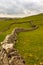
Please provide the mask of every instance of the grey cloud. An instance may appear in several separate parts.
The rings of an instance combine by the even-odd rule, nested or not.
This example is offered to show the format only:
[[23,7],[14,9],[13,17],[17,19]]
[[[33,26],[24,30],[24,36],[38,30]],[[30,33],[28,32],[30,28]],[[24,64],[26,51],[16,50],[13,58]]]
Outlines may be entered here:
[[[35,12],[43,12],[43,0],[39,0],[37,1],[37,0],[33,0],[33,1],[32,0],[30,1],[29,0],[0,0],[0,13],[4,13],[4,14],[27,14],[25,12],[29,13],[30,12],[31,13],[31,10],[33,12],[35,11]],[[28,12],[28,11],[30,11]]]

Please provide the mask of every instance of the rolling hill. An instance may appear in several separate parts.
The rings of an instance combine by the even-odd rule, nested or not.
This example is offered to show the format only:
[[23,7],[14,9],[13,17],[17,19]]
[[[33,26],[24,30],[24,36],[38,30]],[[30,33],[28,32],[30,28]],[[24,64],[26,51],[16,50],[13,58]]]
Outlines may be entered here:
[[[14,28],[20,28],[29,29],[33,27],[34,27],[34,25],[38,26],[38,28],[34,30],[27,32],[20,32],[17,37],[18,41],[14,47],[16,48],[21,55],[21,57],[22,55],[25,60],[27,65],[41,65],[42,62],[43,64],[43,13],[41,14],[32,16],[23,18],[16,18],[18,19],[14,18],[16,19],[12,18],[14,19],[10,18],[2,18],[4,19],[0,18],[0,42],[2,42],[4,40],[5,36],[11,33]],[[31,21],[32,21],[32,22],[31,23]],[[24,22],[24,23],[23,24],[23,22]],[[1,45],[1,44],[0,43],[0,45]]]

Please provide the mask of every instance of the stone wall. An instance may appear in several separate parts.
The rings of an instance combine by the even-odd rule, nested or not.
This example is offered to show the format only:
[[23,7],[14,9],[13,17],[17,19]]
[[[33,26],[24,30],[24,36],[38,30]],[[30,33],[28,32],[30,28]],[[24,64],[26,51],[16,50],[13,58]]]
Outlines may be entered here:
[[17,37],[18,33],[23,32],[31,31],[37,29],[39,27],[35,25],[36,26],[32,26],[32,27],[28,29],[20,28],[15,28],[12,32],[11,34],[7,35],[3,42],[1,42],[1,46],[0,55],[0,65],[25,65],[26,64],[23,58],[24,57],[20,57],[22,56],[17,52],[19,51],[15,49],[14,46],[15,45],[17,41]]

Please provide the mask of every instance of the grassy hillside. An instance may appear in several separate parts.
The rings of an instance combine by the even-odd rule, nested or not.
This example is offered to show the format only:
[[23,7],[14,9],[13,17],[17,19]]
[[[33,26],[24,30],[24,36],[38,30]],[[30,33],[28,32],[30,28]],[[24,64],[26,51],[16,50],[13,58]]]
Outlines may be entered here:
[[30,28],[31,27],[30,23],[16,24],[11,25],[12,23],[17,22],[26,22],[32,20],[30,21],[34,21],[32,22],[39,27],[39,28],[33,31],[27,32],[23,32],[19,33],[18,37],[18,41],[15,46],[16,49],[18,49],[18,52],[23,56],[25,60],[27,65],[40,65],[40,62],[43,62],[43,14],[39,14],[39,15],[32,16],[19,19],[0,19],[0,42],[3,41],[6,35],[11,33],[11,32],[14,28],[18,27],[21,28],[19,27],[26,28]]

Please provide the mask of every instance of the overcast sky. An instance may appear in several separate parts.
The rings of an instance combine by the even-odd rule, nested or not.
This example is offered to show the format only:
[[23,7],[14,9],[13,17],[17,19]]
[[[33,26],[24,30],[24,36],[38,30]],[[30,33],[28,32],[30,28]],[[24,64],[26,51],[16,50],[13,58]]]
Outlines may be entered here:
[[13,14],[14,15],[25,14],[38,13],[43,13],[43,0],[0,0],[0,14]]

